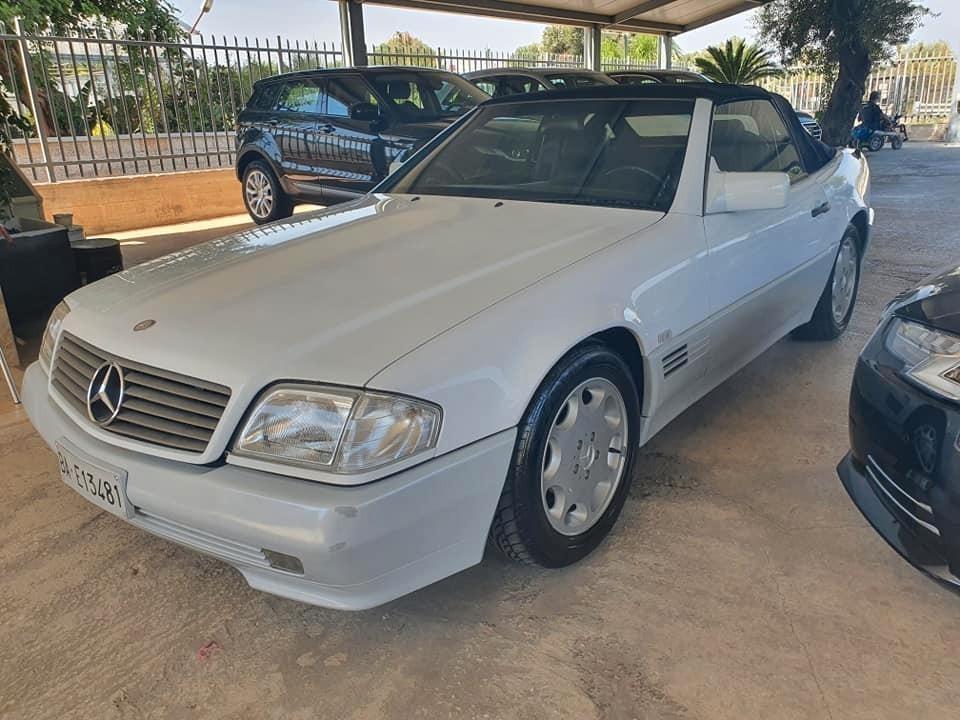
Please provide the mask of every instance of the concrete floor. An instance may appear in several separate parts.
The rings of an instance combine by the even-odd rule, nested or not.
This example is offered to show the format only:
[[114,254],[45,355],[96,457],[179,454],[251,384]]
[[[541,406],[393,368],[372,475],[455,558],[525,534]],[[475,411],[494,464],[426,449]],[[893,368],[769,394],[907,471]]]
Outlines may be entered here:
[[885,150],[873,157],[877,227],[852,328],[833,345],[783,341],[670,425],[645,449],[631,497],[610,540],[583,563],[559,572],[516,566],[490,553],[481,565],[377,610],[354,614],[327,611],[253,592],[231,568],[147,535],[96,509],[59,483],[53,459],[20,413],[0,404],[0,537],[0,718],[517,718],[832,718],[955,718],[960,696],[960,598],[911,569],[876,536],[844,494],[833,469],[846,450],[846,401],[854,361],[887,299],[938,266],[960,257],[960,147],[909,144],[901,153]]

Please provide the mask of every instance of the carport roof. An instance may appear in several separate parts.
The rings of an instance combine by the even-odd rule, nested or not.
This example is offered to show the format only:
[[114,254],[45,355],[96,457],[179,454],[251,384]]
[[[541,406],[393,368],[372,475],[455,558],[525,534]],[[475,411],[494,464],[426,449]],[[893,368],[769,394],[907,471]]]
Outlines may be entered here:
[[648,32],[671,35],[682,33],[766,4],[769,0],[361,0],[363,3],[506,18],[539,22],[578,25],[598,25],[608,28],[637,32]]

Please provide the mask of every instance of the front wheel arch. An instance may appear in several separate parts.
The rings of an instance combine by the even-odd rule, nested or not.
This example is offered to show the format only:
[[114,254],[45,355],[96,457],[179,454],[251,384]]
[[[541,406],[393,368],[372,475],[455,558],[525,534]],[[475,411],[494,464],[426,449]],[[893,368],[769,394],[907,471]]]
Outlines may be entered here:
[[[513,560],[549,567],[561,567],[575,562],[591,552],[613,527],[628,495],[638,448],[635,435],[641,427],[640,392],[627,361],[608,343],[592,335],[569,350],[548,371],[534,392],[520,422],[510,467],[490,528],[491,544]],[[564,403],[562,399],[571,387],[578,399],[580,381],[591,382],[588,378],[597,378],[620,391],[625,423],[621,432],[623,464],[606,501],[594,508],[592,501],[582,504],[598,514],[582,531],[560,534],[549,519],[550,512],[540,507],[551,507],[548,488],[545,502],[541,497],[545,469],[547,442],[553,447],[552,431],[564,427],[555,418]],[[580,444],[575,448],[572,463],[589,462],[583,481],[589,480],[591,466],[598,457],[606,457],[605,453],[597,452],[592,443],[594,434],[587,433],[583,442],[588,451],[594,452],[589,461],[580,455]],[[575,493],[571,513],[581,504],[581,494]],[[570,491],[575,492],[578,481],[574,479]],[[595,436],[604,438],[602,429],[598,429]],[[568,458],[568,450],[563,450],[563,457]]]

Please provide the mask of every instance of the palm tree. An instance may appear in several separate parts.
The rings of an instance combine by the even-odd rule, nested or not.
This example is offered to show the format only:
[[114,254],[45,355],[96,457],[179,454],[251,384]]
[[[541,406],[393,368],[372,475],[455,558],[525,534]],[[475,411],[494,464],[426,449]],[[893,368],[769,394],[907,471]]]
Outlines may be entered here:
[[723,46],[711,46],[706,49],[707,56],[696,58],[695,63],[700,72],[715,81],[736,84],[751,84],[763,78],[781,76],[783,71],[772,61],[772,52],[763,50],[759,45],[747,44],[743,39],[733,38],[725,42]]

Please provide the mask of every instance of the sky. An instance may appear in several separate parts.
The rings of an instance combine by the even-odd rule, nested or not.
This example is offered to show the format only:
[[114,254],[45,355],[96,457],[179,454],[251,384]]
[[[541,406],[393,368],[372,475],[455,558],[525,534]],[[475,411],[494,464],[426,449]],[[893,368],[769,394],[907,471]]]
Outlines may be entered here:
[[[368,43],[382,43],[397,31],[407,31],[434,47],[476,50],[487,48],[498,51],[511,51],[522,45],[538,41],[544,26],[533,23],[455,15],[447,13],[388,8],[369,5],[364,7],[365,26]],[[340,42],[338,4],[330,0],[270,0],[268,13],[262,0],[214,0],[213,10],[198,24],[200,33],[255,38],[283,36],[284,40]],[[677,37],[676,42],[683,51],[690,52],[724,40],[733,35],[756,39],[751,23],[756,11],[751,11]],[[914,35],[913,40],[928,42],[947,40],[960,52],[960,0],[925,0],[925,4],[941,17],[931,18]],[[173,4],[181,13],[181,19],[189,25],[195,20],[203,0],[173,0]]]

